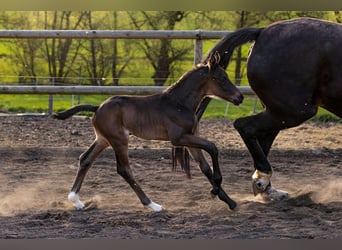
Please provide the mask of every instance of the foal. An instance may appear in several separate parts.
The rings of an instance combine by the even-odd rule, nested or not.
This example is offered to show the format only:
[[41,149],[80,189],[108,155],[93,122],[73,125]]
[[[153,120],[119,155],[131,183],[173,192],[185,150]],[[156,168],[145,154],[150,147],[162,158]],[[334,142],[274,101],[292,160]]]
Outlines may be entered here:
[[[131,96],[113,96],[99,106],[85,105],[80,105],[54,115],[58,119],[65,119],[80,111],[88,111],[95,112],[92,121],[96,138],[87,151],[81,155],[77,174],[68,199],[73,202],[77,209],[84,209],[84,205],[79,199],[78,194],[87,172],[96,158],[106,147],[111,146],[115,152],[118,174],[124,178],[135,192],[143,205],[155,211],[162,211],[162,206],[150,200],[133,177],[128,160],[128,139],[129,133],[144,139],[170,141],[174,147],[187,147],[195,161],[199,164],[201,170],[209,180],[213,188],[211,192],[229,205],[232,210],[236,207],[236,203],[230,199],[221,186],[222,178],[218,161],[218,150],[214,143],[195,135],[195,129],[197,121],[195,113],[202,99],[208,96],[214,96],[231,102],[237,105],[242,102],[243,97],[239,90],[230,82],[224,69],[218,65],[219,58],[215,55],[210,57],[207,64],[202,64],[182,76],[177,82],[162,93],[143,97]],[[202,149],[210,154],[213,166],[213,171],[203,156]]]

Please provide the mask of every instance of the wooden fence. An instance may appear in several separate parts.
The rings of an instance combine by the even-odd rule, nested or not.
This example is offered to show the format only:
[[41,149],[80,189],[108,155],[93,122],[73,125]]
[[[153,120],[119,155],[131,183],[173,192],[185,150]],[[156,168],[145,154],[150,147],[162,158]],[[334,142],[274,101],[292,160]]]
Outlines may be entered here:
[[[210,39],[220,39],[232,31],[216,31],[194,30],[144,30],[0,30],[0,39],[49,39],[53,38],[58,39],[63,38],[86,39],[190,39],[195,40],[194,47],[194,64],[201,62],[203,51],[203,40]],[[0,94],[49,94],[49,113],[53,113],[53,94],[97,94],[116,95],[120,94],[139,95],[144,95],[158,93],[162,92],[167,87],[149,86],[60,86],[56,83],[53,84],[56,86],[43,86],[39,85],[23,86],[19,83],[16,85],[0,85]],[[252,95],[255,93],[248,87],[239,87],[240,91],[246,95]]]
[[86,39],[188,39],[195,40],[194,49],[194,63],[199,63],[202,57],[203,40],[214,39],[219,39],[231,32],[232,31],[217,31],[195,30],[0,30],[0,38],[15,39],[44,39],[53,38],[58,39],[63,38]]
[[[92,94],[115,95],[147,95],[151,94],[160,93],[168,87],[160,86],[37,86],[24,86],[4,85],[0,85],[0,93],[3,94]],[[245,95],[253,95],[254,93],[249,86],[238,86],[239,90]]]

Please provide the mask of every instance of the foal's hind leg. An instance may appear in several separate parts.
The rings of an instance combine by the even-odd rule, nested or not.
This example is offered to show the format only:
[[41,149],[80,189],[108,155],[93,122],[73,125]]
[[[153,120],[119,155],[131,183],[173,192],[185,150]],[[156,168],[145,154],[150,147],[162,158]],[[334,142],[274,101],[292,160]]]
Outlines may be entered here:
[[[202,149],[194,148],[189,148],[189,152],[190,151],[192,156],[197,163],[198,163],[200,168],[202,172],[208,179],[214,188],[215,184],[213,180],[213,173],[201,150]],[[225,192],[222,187],[221,185],[218,192],[218,197],[229,205],[230,209],[234,209],[237,205],[235,201],[230,198]]]
[[140,200],[143,205],[150,208],[154,211],[158,212],[164,209],[163,208],[162,206],[150,200],[141,188],[134,178],[131,169],[129,165],[128,156],[128,147],[127,142],[119,144],[116,140],[116,142],[111,144],[115,152],[117,164],[117,171],[119,175],[123,177],[128,184],[129,184],[136,194]]
[[92,144],[80,157],[79,166],[76,177],[73,184],[71,191],[68,196],[68,199],[73,202],[77,209],[82,209],[85,207],[83,203],[79,200],[78,192],[79,192],[82,184],[87,172],[92,165],[92,164],[97,157],[108,145],[106,142],[96,139]]

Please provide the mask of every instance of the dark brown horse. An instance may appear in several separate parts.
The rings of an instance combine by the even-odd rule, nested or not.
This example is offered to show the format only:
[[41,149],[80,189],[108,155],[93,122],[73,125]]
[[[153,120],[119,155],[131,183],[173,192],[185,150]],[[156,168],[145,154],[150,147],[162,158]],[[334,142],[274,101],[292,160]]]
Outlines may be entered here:
[[[251,87],[264,105],[264,111],[258,114],[238,119],[234,122],[234,126],[240,134],[248,149],[254,161],[253,190],[255,195],[260,194],[264,199],[277,200],[288,197],[288,193],[273,188],[270,181],[272,169],[267,157],[273,142],[280,130],[297,126],[315,115],[319,106],[324,108],[342,118],[342,52],[341,48],[342,42],[342,25],[322,20],[307,18],[300,18],[275,23],[264,28],[244,28],[227,35],[210,51],[220,53],[220,64],[223,68],[227,68],[230,59],[235,48],[247,42],[255,41],[250,53],[247,66],[247,76]],[[207,98],[202,103],[197,112],[199,120],[210,99]],[[176,159],[182,159],[184,152],[177,148]],[[183,164],[188,165],[187,159]]]
[[[232,210],[237,204],[230,199],[221,186],[222,179],[218,161],[218,151],[214,143],[195,135],[197,119],[195,113],[203,98],[210,96],[215,96],[231,102],[237,105],[242,102],[243,96],[235,86],[230,82],[224,69],[218,65],[219,57],[211,56],[206,64],[199,65],[194,69],[185,74],[173,85],[163,93],[144,97],[128,96],[114,96],[103,102],[100,106],[80,105],[60,113],[55,114],[56,119],[65,119],[80,111],[88,111],[95,112],[92,120],[96,138],[87,151],[81,155],[78,172],[68,198],[74,203],[77,209],[81,209],[85,206],[79,199],[78,194],[87,172],[94,161],[106,147],[111,146],[115,153],[118,173],[126,180],[137,195],[144,206],[149,207],[156,211],[162,210],[162,206],[150,200],[135,180],[130,169],[128,158],[128,137],[129,133],[141,138],[151,140],[161,140],[170,141],[174,147],[187,147],[195,160],[212,185],[212,193],[228,204]],[[212,171],[201,150],[204,150],[210,154],[213,166]]]

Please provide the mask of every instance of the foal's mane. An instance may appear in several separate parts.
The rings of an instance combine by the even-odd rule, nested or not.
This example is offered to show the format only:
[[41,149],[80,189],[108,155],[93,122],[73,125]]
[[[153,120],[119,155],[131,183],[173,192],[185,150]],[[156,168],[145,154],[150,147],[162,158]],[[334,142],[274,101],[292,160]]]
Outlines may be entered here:
[[185,88],[181,91],[186,92],[187,92],[188,88],[191,88],[190,84],[184,87],[183,83],[187,81],[189,77],[195,75],[193,74],[198,74],[198,76],[205,76],[201,73],[203,69],[207,69],[207,72],[214,71],[219,65],[220,57],[219,53],[216,51],[214,52],[210,52],[208,56],[206,57],[206,61],[198,64],[191,70],[190,70],[185,73],[173,84],[167,88],[164,92],[165,93],[169,93],[175,90],[179,87]]
[[[196,71],[200,70],[200,69],[208,67],[208,64],[201,64],[203,63],[196,65],[194,68],[186,72],[174,83],[167,88],[165,89],[163,93],[167,93],[171,92],[177,88],[178,87],[183,86],[183,83],[187,81],[190,76]],[[184,91],[186,91],[185,89]]]

